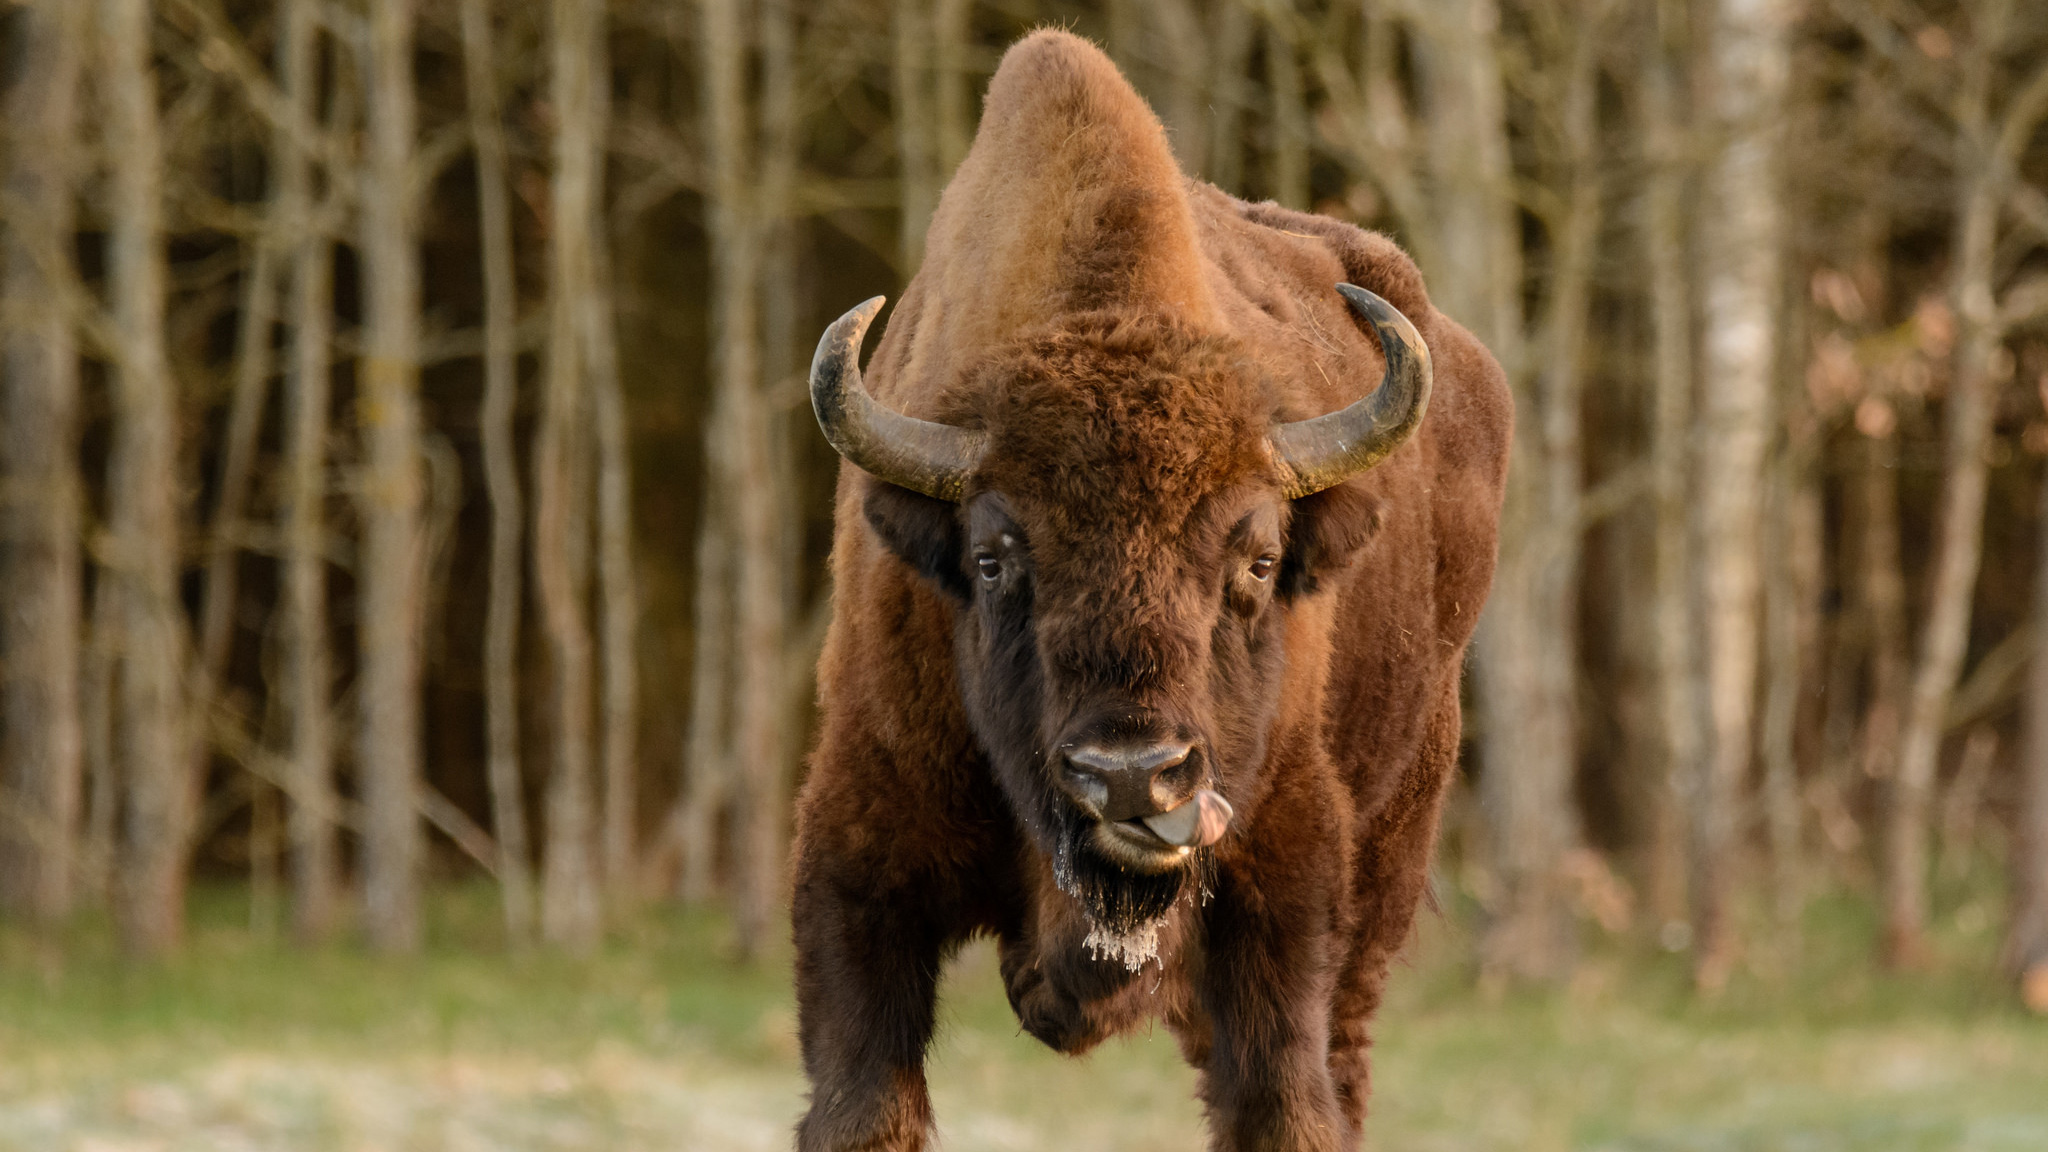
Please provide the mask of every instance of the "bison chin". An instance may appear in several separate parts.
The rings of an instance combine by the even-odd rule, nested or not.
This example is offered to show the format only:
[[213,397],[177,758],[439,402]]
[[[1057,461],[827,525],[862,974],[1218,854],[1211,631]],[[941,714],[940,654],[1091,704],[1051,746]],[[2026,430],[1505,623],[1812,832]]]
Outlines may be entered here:
[[1067,810],[1060,817],[1053,863],[1055,879],[1062,890],[1080,901],[1092,925],[1089,945],[1131,961],[1135,942],[1153,939],[1159,922],[1182,896],[1201,883],[1211,855],[1205,848],[1178,857],[1174,865],[1161,869],[1134,869],[1104,853],[1101,837],[1115,834],[1081,811]]

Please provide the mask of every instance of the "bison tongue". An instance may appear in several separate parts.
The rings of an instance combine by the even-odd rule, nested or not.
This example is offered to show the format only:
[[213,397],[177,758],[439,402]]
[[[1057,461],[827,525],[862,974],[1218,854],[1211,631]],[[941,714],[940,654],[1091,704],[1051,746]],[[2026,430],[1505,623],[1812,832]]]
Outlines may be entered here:
[[1184,848],[1207,847],[1219,841],[1233,816],[1231,805],[1213,790],[1200,789],[1188,800],[1170,811],[1143,818],[1144,825],[1160,838],[1170,844]]

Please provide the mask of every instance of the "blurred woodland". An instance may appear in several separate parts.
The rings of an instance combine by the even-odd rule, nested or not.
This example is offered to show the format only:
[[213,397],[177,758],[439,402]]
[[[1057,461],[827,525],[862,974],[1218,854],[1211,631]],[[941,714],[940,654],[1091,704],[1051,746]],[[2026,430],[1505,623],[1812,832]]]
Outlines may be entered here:
[[1498,575],[1469,676],[1467,784],[1448,827],[1443,877],[1479,906],[1477,971],[1498,981],[1564,978],[1586,931],[1638,932],[1690,957],[1705,989],[1748,962],[1794,957],[1802,904],[1844,888],[1882,909],[1874,964],[1926,964],[1943,881],[1992,860],[2011,878],[2004,962],[2048,1006],[2048,660],[2048,485],[2048,6],[2023,0],[13,0],[5,7],[0,242],[0,907],[47,932],[104,912],[138,956],[176,951],[194,878],[246,881],[255,926],[308,943],[353,933],[381,951],[421,945],[423,886],[484,873],[500,886],[507,944],[589,949],[635,904],[727,900],[746,952],[779,931],[788,801],[807,741],[811,672],[828,610],[829,499],[838,463],[813,426],[803,376],[821,327],[857,299],[900,291],[1002,48],[1036,24],[1061,24],[1102,42],[1158,109],[1188,170],[1228,190],[1387,229],[1419,258],[1438,305],[1482,336],[1513,379],[1520,420]]

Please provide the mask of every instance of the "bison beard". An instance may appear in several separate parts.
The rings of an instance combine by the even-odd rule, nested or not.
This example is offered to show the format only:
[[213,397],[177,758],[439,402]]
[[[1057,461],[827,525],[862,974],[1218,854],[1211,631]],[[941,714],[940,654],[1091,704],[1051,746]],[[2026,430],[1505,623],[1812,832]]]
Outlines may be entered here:
[[1118,960],[1133,972],[1157,956],[1159,922],[1184,895],[1199,891],[1206,897],[1211,854],[1206,848],[1194,851],[1184,866],[1157,873],[1134,872],[1106,858],[1094,846],[1095,822],[1075,809],[1064,809],[1058,819],[1053,860],[1054,878],[1061,890],[1080,901],[1092,928],[1084,945],[1098,957]]

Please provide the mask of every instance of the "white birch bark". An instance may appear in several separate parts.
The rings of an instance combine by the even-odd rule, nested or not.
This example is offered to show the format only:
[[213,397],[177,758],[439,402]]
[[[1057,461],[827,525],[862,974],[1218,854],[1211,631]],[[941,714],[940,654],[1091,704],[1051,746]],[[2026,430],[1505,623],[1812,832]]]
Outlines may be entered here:
[[1692,785],[1691,870],[1696,982],[1705,989],[1723,985],[1736,956],[1732,904],[1739,846],[1741,785],[1753,755],[1762,549],[1761,523],[1766,449],[1770,440],[1782,235],[1777,151],[1788,71],[1788,5],[1785,0],[1719,0],[1714,9],[1708,92],[1713,118],[1724,142],[1706,178],[1702,247],[1703,388],[1694,532],[1707,718],[1701,777]]

